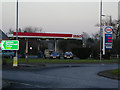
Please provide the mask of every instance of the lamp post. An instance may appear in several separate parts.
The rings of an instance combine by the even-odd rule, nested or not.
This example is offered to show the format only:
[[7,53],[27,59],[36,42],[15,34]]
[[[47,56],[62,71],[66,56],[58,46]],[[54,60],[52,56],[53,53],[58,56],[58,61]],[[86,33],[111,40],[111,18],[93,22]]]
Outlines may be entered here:
[[[18,0],[17,0],[16,7],[16,40],[18,40]],[[18,53],[16,49],[16,60],[18,60]]]
[[102,59],[102,50],[101,52],[102,48],[102,44],[101,46],[102,42],[101,36],[102,32],[102,0],[101,0],[100,7],[100,62]]

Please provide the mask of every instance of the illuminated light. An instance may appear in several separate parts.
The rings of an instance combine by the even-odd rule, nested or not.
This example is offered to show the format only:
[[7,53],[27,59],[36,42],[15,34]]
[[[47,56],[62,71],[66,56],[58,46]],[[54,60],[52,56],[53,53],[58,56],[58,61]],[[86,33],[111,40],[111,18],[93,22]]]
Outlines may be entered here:
[[49,39],[46,39],[47,42]]
[[30,47],[30,50],[32,50],[32,47]]
[[45,39],[47,38],[43,37],[41,38]]
[[112,37],[108,37],[108,39],[112,39]]
[[110,40],[108,40],[108,42],[113,42]]
[[63,39],[67,39],[69,38],[65,38]]

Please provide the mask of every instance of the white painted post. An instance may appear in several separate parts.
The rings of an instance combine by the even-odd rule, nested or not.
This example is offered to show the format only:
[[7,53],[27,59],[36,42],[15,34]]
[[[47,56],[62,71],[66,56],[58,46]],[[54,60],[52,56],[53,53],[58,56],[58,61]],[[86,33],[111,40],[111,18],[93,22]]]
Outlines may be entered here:
[[28,57],[28,39],[26,39],[26,60]]
[[104,27],[103,30],[103,55],[105,55],[105,38]]

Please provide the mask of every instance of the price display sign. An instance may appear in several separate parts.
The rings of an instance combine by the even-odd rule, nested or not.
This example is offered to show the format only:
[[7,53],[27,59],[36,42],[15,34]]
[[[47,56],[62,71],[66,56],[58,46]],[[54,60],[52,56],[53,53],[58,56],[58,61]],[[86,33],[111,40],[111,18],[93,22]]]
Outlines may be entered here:
[[105,49],[112,49],[112,27],[108,26],[104,29],[105,33],[104,36],[105,34]]

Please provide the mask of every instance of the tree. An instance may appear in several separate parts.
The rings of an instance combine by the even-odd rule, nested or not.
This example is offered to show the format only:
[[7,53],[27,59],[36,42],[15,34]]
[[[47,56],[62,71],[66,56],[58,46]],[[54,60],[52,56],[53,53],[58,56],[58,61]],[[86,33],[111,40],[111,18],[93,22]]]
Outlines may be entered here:
[[82,41],[80,40],[59,40],[57,45],[60,51],[61,49],[62,52],[71,51],[72,51],[73,48],[78,48],[82,47]]
[[34,27],[28,26],[30,27],[26,27],[21,31],[26,32],[31,32],[35,33],[38,32],[42,32],[42,28]]
[[87,40],[90,36],[87,34],[89,33],[83,32],[83,47],[86,47],[87,43]]
[[8,34],[13,34],[14,30],[13,30],[10,28],[8,32]]
[[[120,40],[119,42],[120,32],[120,20],[112,20],[111,16],[108,17],[110,18],[106,17],[103,21],[102,19],[103,22],[102,23],[103,26],[108,26],[108,25],[113,27],[113,47],[111,51],[111,54],[117,54],[118,58],[119,56],[119,50],[120,52],[119,48],[120,44],[119,45]],[[98,24],[95,26],[100,26]]]
[[100,33],[98,32],[99,33],[92,34],[92,36],[91,37],[87,39],[87,47],[90,47],[91,49],[91,54],[93,58],[98,59],[99,58],[100,46]]
[[89,57],[91,53],[91,49],[89,48],[85,48],[81,47],[83,48],[73,48],[72,50],[73,54],[80,58],[81,59],[85,59],[89,58]]
[[34,29],[31,27],[26,27],[22,30],[25,32],[36,32],[36,29]]
[[22,31],[20,27],[18,31],[19,32],[21,32]]
[[119,20],[115,20],[111,23],[113,27],[113,33],[115,37],[115,39],[118,39],[120,36],[120,26],[119,22],[120,24]]

